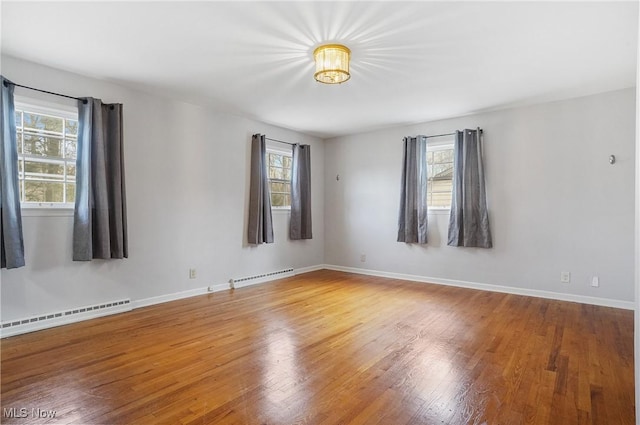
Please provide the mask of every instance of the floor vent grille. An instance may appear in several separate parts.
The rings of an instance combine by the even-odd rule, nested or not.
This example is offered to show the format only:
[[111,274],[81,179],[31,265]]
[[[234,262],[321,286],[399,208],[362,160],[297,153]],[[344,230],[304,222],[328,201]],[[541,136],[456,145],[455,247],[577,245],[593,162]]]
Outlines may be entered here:
[[[4,336],[8,336],[7,333],[15,334],[23,332],[10,332],[15,328],[21,327],[22,328],[46,328],[48,323],[54,326],[60,324],[75,321],[74,316],[82,315],[83,316],[97,316],[129,310],[131,309],[131,303],[130,299],[124,299],[95,305],[87,306],[36,316],[20,319],[9,320],[1,323],[0,327]],[[79,316],[77,320],[83,320]]]
[[266,273],[245,277],[239,278],[235,278],[230,280],[230,285],[231,289],[247,286],[268,281],[280,278],[289,277],[295,274],[293,268],[288,268],[282,270]]

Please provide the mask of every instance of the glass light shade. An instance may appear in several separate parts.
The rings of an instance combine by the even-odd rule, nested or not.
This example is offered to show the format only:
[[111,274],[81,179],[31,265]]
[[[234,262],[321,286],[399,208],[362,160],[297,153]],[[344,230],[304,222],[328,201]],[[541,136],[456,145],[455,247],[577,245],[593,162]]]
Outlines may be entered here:
[[347,81],[350,77],[349,69],[350,51],[346,46],[335,44],[318,46],[313,53],[316,66],[316,71],[313,77],[319,82],[329,84],[339,84]]

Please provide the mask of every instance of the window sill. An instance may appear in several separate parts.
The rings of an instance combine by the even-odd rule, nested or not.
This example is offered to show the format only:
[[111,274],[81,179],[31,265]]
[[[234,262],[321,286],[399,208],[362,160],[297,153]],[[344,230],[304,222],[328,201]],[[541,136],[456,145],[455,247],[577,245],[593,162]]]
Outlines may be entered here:
[[24,217],[72,217],[74,214],[74,206],[70,206],[64,205],[63,206],[46,204],[21,204],[21,215]]
[[272,207],[272,213],[277,214],[291,213],[289,212],[291,211],[290,207]]
[[450,208],[434,208],[432,207],[427,210],[429,215],[450,215]]

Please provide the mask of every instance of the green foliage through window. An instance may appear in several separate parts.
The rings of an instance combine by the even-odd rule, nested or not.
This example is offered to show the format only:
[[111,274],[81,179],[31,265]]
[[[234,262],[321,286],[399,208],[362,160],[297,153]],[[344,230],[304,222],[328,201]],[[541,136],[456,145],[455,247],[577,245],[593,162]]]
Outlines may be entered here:
[[46,203],[73,203],[75,199],[75,165],[77,142],[78,121],[62,117],[35,113],[24,110],[16,110],[16,120],[20,198],[21,202]]
[[291,191],[291,156],[281,153],[267,152],[268,168],[268,173],[271,197],[271,203],[272,207],[290,207],[291,203],[290,197]]

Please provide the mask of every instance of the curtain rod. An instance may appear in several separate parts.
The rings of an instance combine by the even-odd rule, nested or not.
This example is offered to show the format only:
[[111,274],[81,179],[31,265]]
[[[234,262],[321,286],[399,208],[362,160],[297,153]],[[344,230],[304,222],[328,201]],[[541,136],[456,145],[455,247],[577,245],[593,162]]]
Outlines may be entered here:
[[27,86],[18,84],[4,80],[3,83],[5,87],[8,87],[8,84],[11,84],[17,87],[19,87],[44,93],[58,96],[73,99],[80,101],[82,101],[84,105],[88,101],[85,99],[57,93],[40,89]]
[[264,138],[267,140],[282,143],[292,145],[292,146],[297,144],[298,143],[293,143],[279,140],[266,137]]
[[455,133],[450,133],[435,135],[425,136],[425,138],[431,138],[447,136],[454,135],[457,133],[453,132]]
[[[424,136],[427,138],[431,138],[447,136],[456,135],[456,132],[452,132],[454,133],[448,133],[436,135]],[[479,128],[480,132],[484,132],[482,131],[484,130],[480,129]]]

